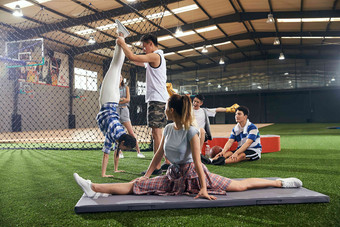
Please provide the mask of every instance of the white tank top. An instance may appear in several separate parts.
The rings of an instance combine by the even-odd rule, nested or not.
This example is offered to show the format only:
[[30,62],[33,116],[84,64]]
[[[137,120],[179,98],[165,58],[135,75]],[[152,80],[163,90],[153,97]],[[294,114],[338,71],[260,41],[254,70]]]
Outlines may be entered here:
[[166,103],[169,97],[167,92],[166,85],[167,76],[166,73],[166,64],[163,51],[161,50],[157,50],[153,52],[157,54],[161,57],[160,65],[156,68],[152,67],[149,63],[145,63],[146,73],[146,91],[145,102],[156,101]]

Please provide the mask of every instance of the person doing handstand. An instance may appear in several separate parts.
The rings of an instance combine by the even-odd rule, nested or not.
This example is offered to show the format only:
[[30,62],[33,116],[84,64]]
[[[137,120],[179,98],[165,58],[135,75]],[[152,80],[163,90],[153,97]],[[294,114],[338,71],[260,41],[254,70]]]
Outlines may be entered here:
[[[119,90],[121,71],[125,56],[125,55],[122,49],[119,45],[116,45],[115,48],[112,61],[111,60],[110,66],[103,80],[100,92],[99,103],[101,108],[99,112],[96,117],[97,122],[100,129],[105,137],[104,145],[102,150],[104,153],[102,163],[102,177],[113,177],[113,175],[107,175],[106,172],[109,156],[111,149],[113,144],[115,144],[115,156],[118,156],[120,150],[129,150],[133,149],[136,145],[136,141],[135,137],[125,133],[124,129],[119,120],[119,116],[117,112],[118,105],[120,98],[120,90]],[[129,34],[125,28],[118,22],[118,33],[121,38],[125,37]]]
[[[165,127],[161,140],[161,144],[153,158],[145,175],[128,183],[99,184],[93,183],[89,180],[85,180],[76,173],[74,173],[75,180],[88,197],[94,198],[101,193],[118,195],[135,194],[177,195],[188,194],[197,194],[196,198],[202,197],[211,200],[216,200],[215,196],[208,194],[226,194],[227,191],[242,191],[253,188],[276,187],[302,187],[302,182],[296,178],[291,178],[272,180],[257,178],[250,178],[238,181],[211,173],[204,164],[202,164],[200,158],[199,131],[194,125],[191,99],[187,95],[182,96],[175,94],[169,98],[166,108],[166,119],[174,121]],[[172,164],[168,169],[166,175],[158,176],[150,179],[151,174],[161,161],[164,154]]]

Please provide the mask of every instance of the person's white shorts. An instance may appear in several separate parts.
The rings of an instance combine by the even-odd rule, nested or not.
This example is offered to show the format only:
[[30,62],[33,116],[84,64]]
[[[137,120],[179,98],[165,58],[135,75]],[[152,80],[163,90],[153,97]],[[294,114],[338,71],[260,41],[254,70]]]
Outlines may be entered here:
[[120,118],[119,121],[120,119],[120,123],[122,123],[126,122],[131,121],[130,119],[129,108],[127,107],[124,108],[120,107],[118,109],[118,114]]

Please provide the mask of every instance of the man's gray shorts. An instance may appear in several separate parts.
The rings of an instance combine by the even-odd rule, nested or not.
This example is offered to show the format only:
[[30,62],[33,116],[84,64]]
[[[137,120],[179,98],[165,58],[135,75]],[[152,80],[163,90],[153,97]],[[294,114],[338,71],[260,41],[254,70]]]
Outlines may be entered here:
[[124,108],[120,107],[118,109],[118,114],[120,118],[119,121],[120,119],[120,123],[122,123],[126,122],[131,121],[130,119],[129,108],[127,107]]

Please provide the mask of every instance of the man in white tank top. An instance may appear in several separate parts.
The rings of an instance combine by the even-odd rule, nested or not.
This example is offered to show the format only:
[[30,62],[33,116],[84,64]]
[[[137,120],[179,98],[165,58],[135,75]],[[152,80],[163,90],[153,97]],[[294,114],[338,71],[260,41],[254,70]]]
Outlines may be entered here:
[[[145,100],[147,104],[148,114],[147,112],[148,120],[148,126],[152,128],[153,148],[155,154],[160,144],[162,135],[162,128],[164,128],[166,124],[165,111],[165,105],[169,97],[166,88],[166,64],[163,51],[158,49],[157,37],[150,34],[142,36],[141,40],[145,54],[146,55],[137,55],[133,53],[122,38],[117,38],[117,44],[121,46],[127,58],[135,64],[146,68],[146,93]],[[155,175],[160,175],[162,172],[159,165],[154,172]]]

